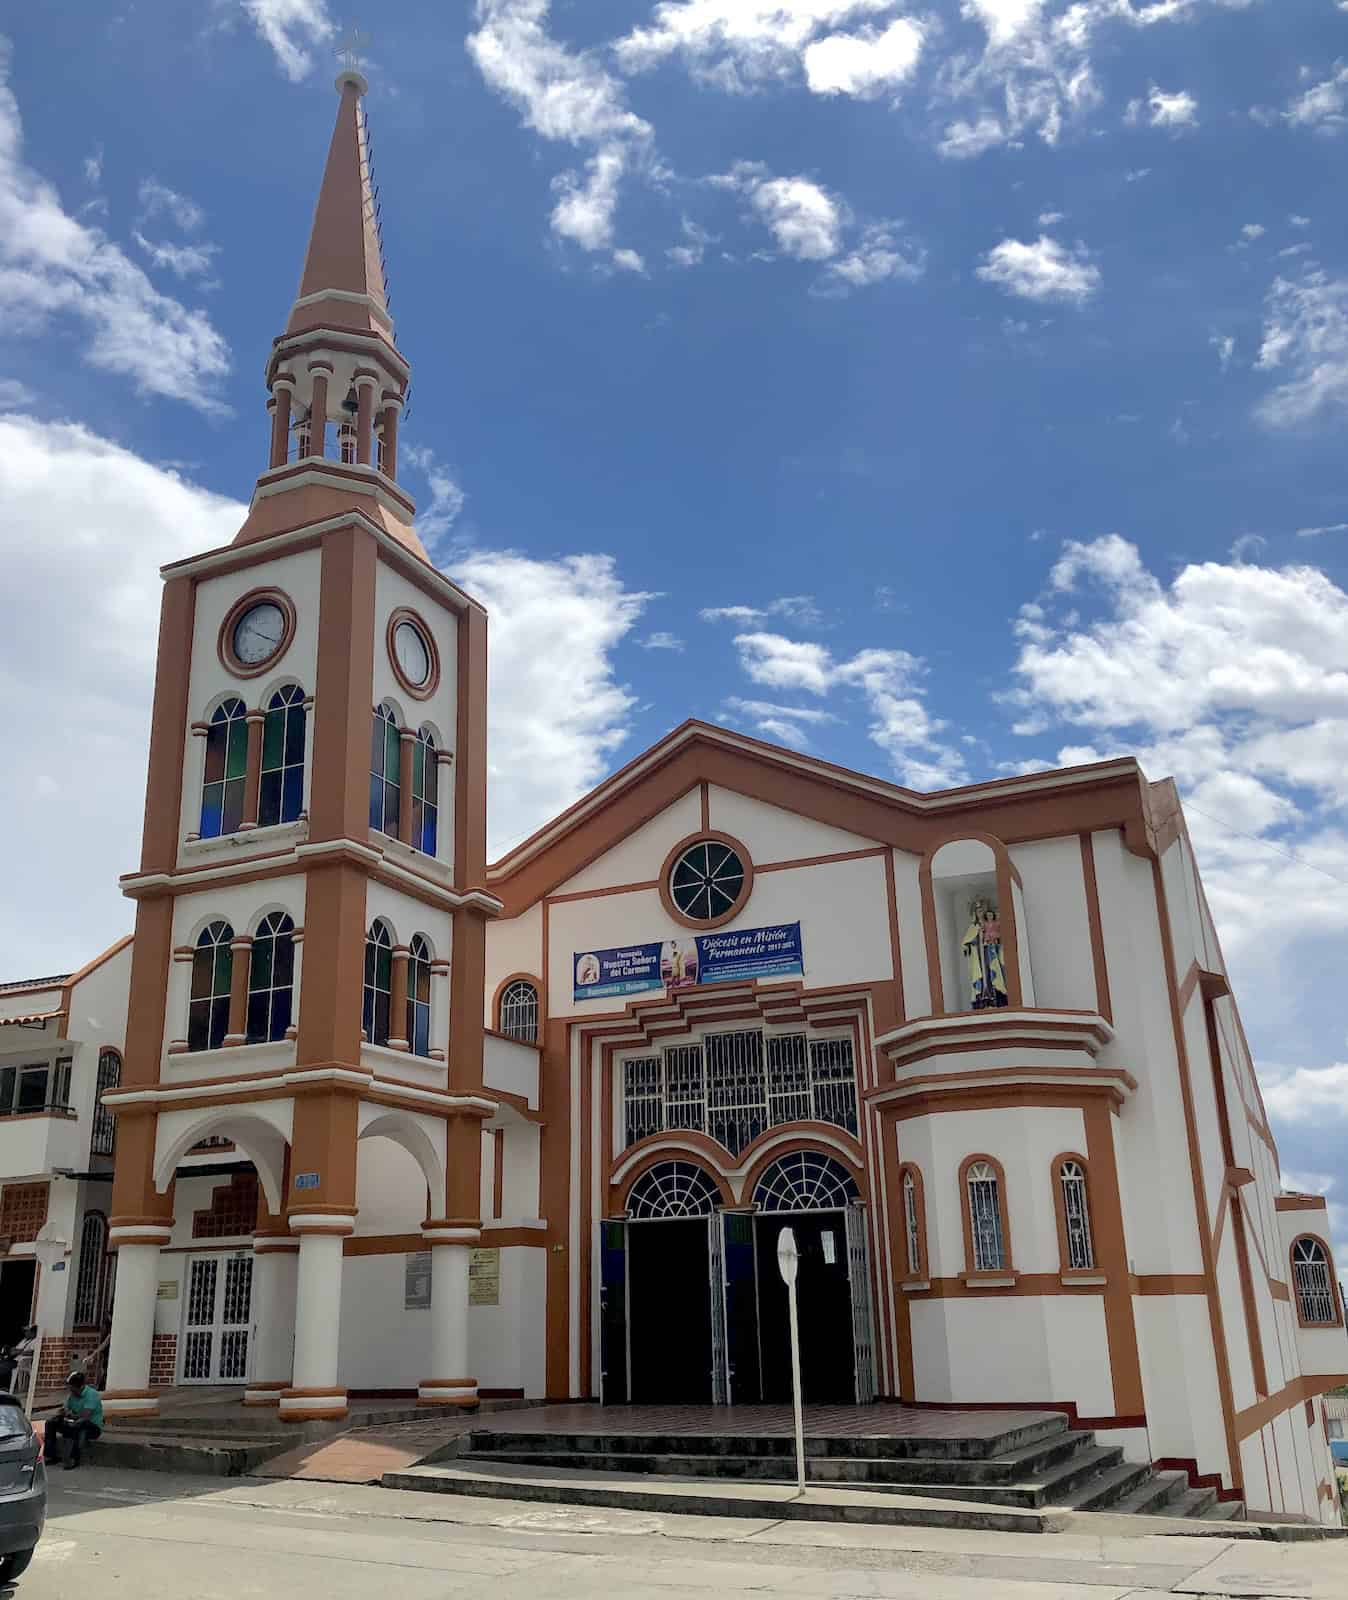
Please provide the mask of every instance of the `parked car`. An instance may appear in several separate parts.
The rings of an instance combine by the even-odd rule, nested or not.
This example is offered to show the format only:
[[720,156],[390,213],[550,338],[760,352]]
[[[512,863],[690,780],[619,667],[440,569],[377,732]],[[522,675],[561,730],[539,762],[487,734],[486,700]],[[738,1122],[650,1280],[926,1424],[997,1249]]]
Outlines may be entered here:
[[43,1530],[47,1508],[47,1480],[41,1439],[24,1411],[22,1401],[12,1393],[0,1392],[0,1584],[12,1582],[27,1569]]

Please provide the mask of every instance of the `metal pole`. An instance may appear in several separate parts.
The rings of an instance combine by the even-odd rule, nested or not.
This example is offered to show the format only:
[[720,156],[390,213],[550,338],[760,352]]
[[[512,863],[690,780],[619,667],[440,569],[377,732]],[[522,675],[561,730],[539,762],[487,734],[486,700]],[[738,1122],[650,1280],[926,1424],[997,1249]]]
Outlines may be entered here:
[[805,1463],[797,1297],[796,1285],[794,1279],[788,1286],[789,1317],[792,1364],[794,1423],[798,1492],[803,1496],[805,1492]]

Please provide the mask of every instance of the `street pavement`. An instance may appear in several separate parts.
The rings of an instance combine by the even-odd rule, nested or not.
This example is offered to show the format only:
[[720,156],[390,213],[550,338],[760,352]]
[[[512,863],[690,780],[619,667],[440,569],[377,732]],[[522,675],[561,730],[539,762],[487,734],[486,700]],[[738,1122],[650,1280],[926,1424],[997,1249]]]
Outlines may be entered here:
[[1289,1544],[1210,1538],[1069,1534],[1025,1535],[663,1515],[388,1491],[362,1485],[252,1479],[212,1480],[90,1468],[52,1475],[49,1521],[35,1561],[12,1593],[20,1600],[68,1600],[87,1593],[103,1600],[292,1600],[435,1599],[487,1595],[493,1600],[572,1600],[599,1595],[644,1600],[760,1600],[764,1595],[857,1600],[1155,1600],[1162,1595],[1348,1600],[1348,1540]]

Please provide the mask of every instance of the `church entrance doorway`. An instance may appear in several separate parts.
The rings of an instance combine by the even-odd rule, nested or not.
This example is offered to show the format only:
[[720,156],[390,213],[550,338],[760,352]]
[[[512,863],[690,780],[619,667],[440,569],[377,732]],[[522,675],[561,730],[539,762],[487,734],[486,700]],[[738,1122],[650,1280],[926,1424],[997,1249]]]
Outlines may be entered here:
[[766,1169],[754,1190],[752,1207],[728,1209],[712,1176],[693,1162],[670,1160],[649,1168],[628,1191],[628,1216],[601,1224],[601,1398],[608,1404],[790,1403],[792,1389],[786,1292],[775,1259],[782,1228],[793,1226],[800,1255],[799,1302],[803,1399],[810,1404],[866,1403],[874,1398],[872,1323],[865,1209],[847,1170],[830,1157],[805,1150],[782,1158]]

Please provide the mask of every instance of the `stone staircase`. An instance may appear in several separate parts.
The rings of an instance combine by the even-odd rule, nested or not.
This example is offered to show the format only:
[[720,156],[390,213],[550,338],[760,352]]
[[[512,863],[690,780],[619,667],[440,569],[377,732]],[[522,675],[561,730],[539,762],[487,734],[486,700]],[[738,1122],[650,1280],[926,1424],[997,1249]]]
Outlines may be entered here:
[[[1244,1516],[1239,1502],[1219,1501],[1215,1489],[1190,1487],[1185,1473],[1126,1462],[1120,1447],[1098,1444],[1090,1431],[1070,1429],[1062,1415],[1042,1414],[984,1437],[928,1437],[865,1435],[806,1438],[806,1475],[809,1488],[856,1491],[882,1510],[884,1497],[899,1496],[968,1504],[970,1512],[1102,1511],[1224,1522]],[[568,1478],[641,1480],[700,1484],[714,1498],[716,1485],[785,1485],[795,1481],[794,1442],[790,1436],[669,1435],[637,1433],[570,1433],[498,1430],[473,1432],[443,1452],[454,1460],[442,1482],[431,1482],[433,1456],[414,1475],[387,1474],[387,1486],[517,1498],[563,1499]],[[742,1490],[727,1507],[728,1514],[745,1514]],[[632,1486],[638,1502],[643,1499],[640,1482]]]

